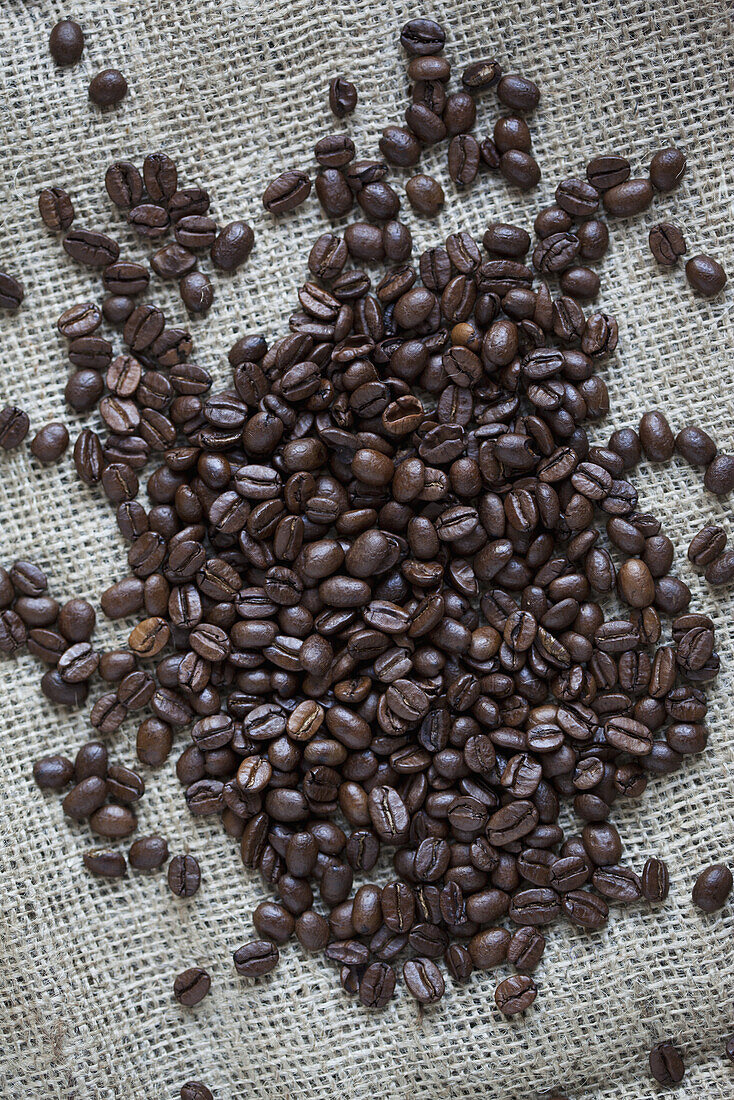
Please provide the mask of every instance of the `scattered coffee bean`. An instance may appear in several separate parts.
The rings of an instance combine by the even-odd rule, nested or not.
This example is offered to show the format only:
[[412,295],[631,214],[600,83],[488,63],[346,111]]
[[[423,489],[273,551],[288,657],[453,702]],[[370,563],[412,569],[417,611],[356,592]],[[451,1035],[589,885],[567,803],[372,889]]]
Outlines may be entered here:
[[38,199],[39,213],[46,227],[55,232],[66,231],[71,225],[74,219],[74,209],[72,201],[67,192],[57,186],[41,189]]
[[124,855],[112,849],[96,848],[83,853],[83,862],[86,869],[96,876],[111,878],[124,877],[128,871]]
[[193,856],[186,855],[184,856],[174,856],[169,865],[167,875],[168,884],[173,894],[179,897],[191,897],[198,891],[201,880],[201,875],[199,863]]
[[687,279],[692,288],[702,296],[711,297],[718,295],[726,285],[727,277],[723,268],[717,260],[705,255],[697,255],[687,261],[685,269]]
[[3,450],[8,451],[15,449],[23,442],[29,430],[30,425],[28,416],[24,411],[16,406],[7,405],[0,410],[0,446]]
[[724,906],[732,890],[733,882],[732,872],[725,864],[711,865],[703,871],[697,878],[692,891],[692,899],[695,906],[704,912],[709,913],[717,911]]
[[242,976],[254,978],[261,977],[272,971],[279,961],[279,952],[277,946],[266,940],[254,940],[237,949],[233,956],[236,972]]
[[704,475],[704,487],[718,496],[727,496],[734,488],[734,455],[728,454],[718,454],[709,463]]
[[650,178],[653,185],[659,191],[666,192],[675,188],[680,181],[686,169],[686,158],[683,152],[673,147],[669,147],[654,153],[650,165]]
[[661,1085],[670,1086],[678,1083],[684,1078],[685,1068],[681,1054],[675,1045],[669,1041],[665,1041],[658,1044],[650,1051],[649,1060],[650,1071],[655,1080]]
[[192,1080],[182,1085],[180,1092],[180,1100],[214,1100],[213,1095],[208,1087],[197,1081]]
[[38,786],[43,789],[61,790],[70,782],[74,775],[74,766],[68,758],[60,755],[55,755],[44,758],[35,762],[33,766],[33,777]]
[[128,87],[126,79],[120,71],[115,69],[105,69],[98,73],[91,81],[89,85],[89,97],[96,104],[104,107],[114,105],[120,102],[127,93]]
[[332,79],[329,85],[329,105],[332,112],[339,120],[353,113],[357,104],[358,96],[356,86],[341,76],[337,76]]
[[406,193],[413,209],[422,214],[429,216],[435,216],[444,204],[445,198],[443,190],[438,182],[433,177],[422,174],[418,174],[406,182]]
[[82,28],[74,21],[70,19],[65,19],[58,22],[53,28],[49,37],[49,48],[54,61],[61,66],[70,66],[79,61],[82,55],[85,43]]
[[211,985],[210,975],[204,969],[197,967],[192,967],[178,974],[174,980],[173,991],[175,999],[182,1005],[186,1007],[192,1007],[200,1003],[209,992]]
[[11,311],[17,310],[22,302],[24,297],[24,289],[21,283],[13,276],[5,272],[0,271],[0,309]]
[[649,245],[651,253],[660,265],[667,266],[674,265],[680,256],[686,253],[686,242],[680,229],[672,223],[661,223],[651,228],[649,234]]

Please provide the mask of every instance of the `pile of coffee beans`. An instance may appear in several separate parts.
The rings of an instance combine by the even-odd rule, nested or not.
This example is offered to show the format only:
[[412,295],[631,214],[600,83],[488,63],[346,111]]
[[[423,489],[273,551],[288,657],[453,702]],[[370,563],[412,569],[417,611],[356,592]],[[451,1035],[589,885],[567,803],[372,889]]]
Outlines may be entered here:
[[[336,963],[342,987],[368,1007],[382,1008],[396,991],[398,973],[419,1005],[434,1005],[445,993],[444,969],[459,984],[476,970],[511,968],[494,990],[498,1012],[514,1016],[534,1003],[547,926],[563,918],[591,933],[604,927],[615,905],[664,901],[670,886],[665,862],[652,856],[638,872],[623,859],[623,842],[610,818],[616,801],[641,797],[650,781],[672,772],[707,743],[705,686],[720,670],[712,620],[689,609],[691,591],[672,571],[674,551],[656,516],[641,512],[629,472],[641,457],[666,462],[675,452],[706,469],[707,488],[730,491],[734,464],[699,427],[674,433],[660,411],[594,446],[586,428],[607,414],[610,400],[599,368],[618,346],[617,320],[593,307],[610,232],[600,212],[627,219],[680,182],[687,161],[679,149],[661,149],[638,179],[623,155],[601,154],[556,186],[555,204],[538,212],[533,229],[492,222],[480,241],[461,229],[416,257],[386,168],[417,165],[422,147],[449,137],[449,174],[459,187],[472,183],[481,161],[524,190],[540,179],[525,115],[540,101],[537,86],[491,59],[466,66],[460,91],[449,92],[444,30],[432,20],[415,19],[400,34],[413,87],[404,127],[387,126],[379,143],[384,161],[358,159],[351,138],[333,133],[318,140],[316,193],[328,217],[343,217],[357,203],[367,219],[315,239],[287,333],[274,340],[247,332],[229,349],[230,384],[214,393],[210,373],[189,359],[194,344],[188,329],[168,326],[162,309],[136,300],[150,287],[148,266],[127,258],[107,233],[74,227],[73,201],[59,186],[41,191],[38,211],[72,258],[101,272],[105,300],[72,304],[58,320],[74,368],[65,395],[76,412],[99,406],[103,430],[82,429],[73,448],[81,482],[104,488],[128,546],[126,570],[101,596],[108,618],[139,617],[125,649],[100,655],[91,643],[95,612],[84,600],[58,607],[37,567],[23,561],[0,573],[0,650],[12,654],[24,644],[50,667],[41,688],[56,703],[79,706],[98,673],[109,687],[94,703],[89,720],[102,737],[147,707],[136,738],[140,762],[160,767],[179,729],[191,732],[175,767],[193,816],[220,816],[247,868],[257,869],[278,900],[260,902],[252,915],[256,936],[233,951],[236,973],[251,978],[270,973],[290,938]],[[107,168],[106,191],[142,239],[157,243],[149,266],[161,279],[176,279],[187,311],[204,314],[214,301],[210,275],[198,269],[197,251],[208,250],[213,266],[231,272],[248,258],[255,236],[241,220],[219,229],[201,186],[180,187],[175,161],[158,152]],[[137,771],[108,761],[104,742],[92,741],[72,760],[56,755],[34,765],[38,785],[66,792],[63,810],[109,842],[132,835],[145,783]],[[113,847],[86,852],[89,872],[110,878],[163,866],[169,855],[164,837],[136,839],[126,857]],[[298,207],[312,190],[308,173],[292,169],[269,184],[262,202],[275,215]],[[732,569],[720,528],[706,528],[688,553],[713,582]],[[732,888],[731,871],[717,864],[697,879],[692,900],[707,913],[723,907]],[[492,86],[509,111],[480,145],[472,135],[476,93]],[[177,854],[167,867],[170,890],[181,899],[195,895],[202,875],[194,857]],[[446,199],[438,181],[419,173],[405,184],[412,209],[433,215]],[[683,1058],[669,1041],[650,1052],[650,1072],[663,1084],[682,1079]],[[175,977],[174,997],[192,1007],[210,991],[208,971],[194,966]],[[672,264],[686,250],[681,230],[661,222],[649,242],[660,263]],[[697,256],[686,265],[691,286],[716,294],[726,279],[714,260]],[[49,424],[32,441],[39,462],[56,461],[69,443],[64,425]],[[16,446],[29,430],[26,414],[10,406],[0,413],[0,445]],[[60,64],[77,61],[84,44],[71,25],[52,34],[52,52]],[[330,107],[339,119],[356,108],[357,89],[339,76],[329,86]],[[579,824],[570,834],[559,824],[562,804],[569,803]],[[382,855],[393,862],[386,881],[368,881]],[[124,351],[99,332],[104,322],[121,331]],[[193,1080],[180,1091],[189,1100],[212,1094]],[[100,103],[116,81],[99,74]],[[144,470],[149,507],[137,500]],[[19,297],[3,275],[3,297]]]

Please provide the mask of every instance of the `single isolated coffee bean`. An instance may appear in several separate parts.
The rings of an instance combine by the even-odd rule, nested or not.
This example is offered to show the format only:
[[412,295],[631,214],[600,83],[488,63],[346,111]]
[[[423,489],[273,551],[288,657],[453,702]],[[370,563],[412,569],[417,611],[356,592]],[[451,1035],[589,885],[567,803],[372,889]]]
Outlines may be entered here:
[[21,409],[16,406],[7,405],[0,410],[0,446],[3,450],[8,451],[15,449],[23,442],[29,430],[30,424],[27,414]]
[[408,180],[406,184],[406,193],[413,209],[417,212],[429,216],[435,216],[444,204],[445,198],[441,185],[431,176],[420,174]]
[[191,1080],[183,1084],[180,1091],[180,1100],[215,1100],[212,1093],[207,1086],[197,1081]]
[[708,466],[716,456],[717,450],[715,442],[703,429],[695,426],[687,426],[682,429],[675,438],[675,450],[692,465]]
[[173,991],[175,999],[182,1005],[186,1007],[192,1007],[200,1003],[209,992],[211,985],[210,975],[203,969],[196,966],[178,974],[174,980]]
[[663,413],[659,411],[649,411],[642,416],[639,427],[639,436],[643,452],[650,461],[659,462],[668,461],[673,455],[675,444],[675,440],[669,424]]
[[5,272],[0,271],[0,309],[11,311],[17,310],[22,302],[24,297],[24,288],[17,278]]
[[173,856],[168,868],[167,877],[169,887],[175,896],[186,898],[193,896],[199,889],[201,878],[200,866],[195,857],[189,855],[179,856]]
[[705,297],[713,297],[719,294],[724,288],[727,282],[727,276],[721,264],[711,257],[699,254],[687,261],[685,269],[687,279],[690,285],[696,292]]
[[732,890],[733,882],[732,872],[725,864],[711,865],[703,871],[697,878],[692,891],[692,899],[695,906],[704,912],[711,913],[720,910],[725,904]]
[[654,1079],[663,1086],[670,1086],[679,1083],[683,1079],[685,1072],[683,1059],[677,1047],[670,1041],[665,1041],[658,1044],[650,1051],[649,1060],[650,1071]]
[[340,75],[332,79],[329,85],[329,105],[332,112],[339,120],[353,113],[357,105],[358,95],[355,85]]
[[90,99],[99,106],[110,106],[119,103],[127,93],[128,87],[126,79],[120,71],[115,69],[105,69],[100,72],[91,80],[88,91]]
[[49,37],[49,50],[55,62],[60,66],[70,66],[80,61],[84,48],[85,41],[81,26],[73,20],[65,19],[58,22],[53,28]]
[[49,187],[41,190],[38,199],[39,213],[46,227],[55,232],[66,231],[71,225],[74,219],[74,207],[70,197],[66,191],[58,187]]
[[660,223],[651,228],[649,234],[649,246],[652,254],[659,264],[666,266],[671,266],[677,263],[678,258],[686,252],[686,243],[682,232],[677,226],[671,223]]
[[682,151],[673,147],[669,147],[656,152],[652,157],[649,170],[651,183],[659,191],[666,192],[675,188],[682,178],[686,168],[686,156]]

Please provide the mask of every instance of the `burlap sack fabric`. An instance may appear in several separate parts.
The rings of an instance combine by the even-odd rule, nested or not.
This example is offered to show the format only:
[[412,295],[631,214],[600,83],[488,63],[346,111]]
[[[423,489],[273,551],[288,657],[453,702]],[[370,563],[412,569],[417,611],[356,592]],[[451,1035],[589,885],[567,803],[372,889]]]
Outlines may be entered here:
[[[461,198],[447,179],[444,147],[423,159],[445,184],[448,202],[437,221],[412,223],[421,249],[462,225],[480,237],[487,222],[499,218],[527,225],[560,180],[598,151],[626,151],[642,173],[654,149],[673,141],[688,150],[690,167],[683,186],[639,220],[615,226],[600,300],[620,318],[620,351],[603,367],[614,409],[597,436],[636,422],[645,408],[663,408],[676,430],[689,420],[709,427],[723,449],[734,449],[733,290],[711,303],[692,297],[681,270],[659,270],[646,249],[647,229],[656,219],[676,219],[685,229],[690,251],[711,251],[734,273],[732,238],[732,18],[726,2],[606,0],[489,4],[468,0],[412,6],[380,0],[261,4],[230,0],[153,0],[146,4],[78,0],[71,12],[88,32],[84,61],[72,70],[55,69],[47,50],[48,29],[67,11],[54,3],[7,0],[0,21],[2,144],[0,163],[0,266],[22,276],[27,298],[19,315],[0,317],[0,395],[28,409],[34,428],[52,418],[65,419],[75,435],[81,425],[62,403],[68,365],[54,322],[66,305],[100,293],[97,277],[75,266],[38,221],[35,196],[42,185],[64,185],[73,195],[79,226],[111,226],[130,259],[145,252],[107,202],[102,180],[107,162],[163,148],[176,158],[185,181],[209,187],[217,217],[247,217],[257,230],[256,251],[237,277],[216,279],[216,304],[206,322],[194,322],[195,356],[222,384],[227,377],[226,350],[242,331],[281,332],[304,271],[303,256],[320,222],[316,199],[275,223],[261,208],[264,183],[286,167],[308,167],[315,138],[337,128],[325,103],[328,79],[343,72],[359,85],[360,106],[346,125],[363,156],[376,153],[379,130],[404,112],[407,86],[397,30],[410,15],[432,14],[448,27],[447,53],[456,67],[487,54],[539,81],[544,97],[530,124],[544,181],[529,200],[487,173]],[[665,906],[619,911],[601,936],[554,926],[537,979],[542,993],[526,1018],[500,1019],[491,999],[497,975],[476,975],[421,1018],[405,989],[384,1013],[374,1015],[344,997],[332,966],[289,945],[273,975],[255,984],[235,977],[230,952],[252,935],[249,912],[266,893],[217,824],[190,818],[170,763],[147,778],[138,831],[166,834],[173,852],[191,851],[204,867],[202,891],[189,903],[171,898],[162,873],[111,884],[93,880],[81,868],[89,832],[64,821],[58,799],[38,792],[30,778],[31,760],[48,751],[72,753],[91,733],[85,711],[66,713],[46,703],[38,688],[39,666],[28,656],[1,665],[0,894],[0,1096],[34,1100],[167,1100],[191,1076],[206,1081],[220,1100],[409,1097],[532,1100],[555,1086],[577,1099],[644,1100],[659,1093],[647,1071],[647,1051],[657,1040],[677,1036],[689,1066],[677,1098],[716,1100],[734,1096],[734,1073],[721,1054],[734,1025],[734,912],[704,917],[690,903],[691,880],[705,863],[734,856],[734,738],[731,727],[732,594],[709,590],[684,559],[688,539],[705,522],[721,522],[734,534],[729,504],[704,493],[699,474],[677,461],[637,475],[642,507],[663,516],[677,549],[677,569],[694,591],[694,604],[715,618],[724,672],[711,696],[709,751],[652,785],[641,801],[614,808],[629,864],[638,868],[648,854],[662,854],[671,866],[672,892]],[[47,568],[54,594],[94,596],[125,572],[123,545],[106,499],[78,483],[69,455],[52,469],[41,469],[25,447],[0,461],[0,561],[29,556]],[[110,64],[126,72],[131,91],[121,107],[104,113],[88,104],[87,85],[93,73]],[[195,1011],[182,1010],[172,1001],[172,976],[195,963],[210,967],[213,992]],[[113,758],[134,764],[134,721],[110,739]],[[499,106],[492,92],[480,101],[477,133],[489,134]],[[130,625],[100,622],[96,637],[102,647],[123,641]],[[152,295],[178,321],[185,320],[176,295],[157,281]]]

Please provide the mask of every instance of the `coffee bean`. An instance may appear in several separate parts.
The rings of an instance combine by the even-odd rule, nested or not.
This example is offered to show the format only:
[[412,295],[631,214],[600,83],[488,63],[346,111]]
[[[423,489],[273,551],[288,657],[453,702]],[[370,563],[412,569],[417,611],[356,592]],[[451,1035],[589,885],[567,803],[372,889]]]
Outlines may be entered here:
[[206,1086],[197,1081],[190,1081],[182,1085],[180,1093],[181,1100],[214,1100],[213,1094]]
[[526,975],[522,974],[512,976],[503,980],[496,988],[494,994],[496,1006],[504,1015],[511,1016],[524,1011],[533,1003],[537,995],[537,987],[533,979]]
[[363,973],[359,986],[359,997],[362,1004],[369,1008],[383,1008],[389,1003],[395,988],[396,978],[394,970],[388,963],[377,961],[371,963]]
[[186,855],[184,856],[174,856],[169,865],[167,875],[168,884],[173,894],[179,897],[191,897],[198,891],[201,880],[201,874],[198,862],[193,856]]
[[346,135],[327,135],[317,142],[314,150],[316,159],[324,167],[338,168],[343,167],[353,160],[355,155],[354,141]]
[[638,214],[647,209],[653,198],[653,187],[647,179],[628,179],[604,191],[602,198],[605,209],[611,215],[621,217],[630,217]]
[[431,959],[418,957],[407,961],[403,968],[403,976],[407,987],[412,996],[421,1004],[433,1004],[441,999],[445,990],[445,983],[440,971],[436,965]]
[[213,263],[222,270],[229,272],[235,270],[246,261],[254,245],[254,231],[247,223],[240,221],[234,221],[229,223],[220,230],[212,245],[210,254]]
[[639,430],[639,436],[644,454],[650,461],[659,462],[667,461],[671,458],[674,451],[675,441],[672,431],[664,414],[658,411],[652,411],[644,414],[640,421]]
[[541,176],[540,168],[532,155],[517,149],[511,149],[500,155],[499,169],[504,178],[510,183],[524,191],[537,186]]
[[[420,143],[411,131],[405,128],[396,126],[389,126],[384,129],[379,142],[380,152],[388,163],[401,167],[410,167],[416,164],[420,158],[421,148]],[[341,166],[329,164],[330,168]]]
[[719,294],[726,284],[727,278],[725,271],[718,261],[706,255],[697,255],[689,260],[686,264],[686,278],[693,289],[703,296],[711,297]]
[[502,74],[500,63],[494,59],[484,59],[470,64],[463,69],[461,80],[465,88],[470,91],[481,91],[497,84]]
[[438,54],[442,51],[445,41],[445,32],[439,24],[432,20],[424,18],[415,18],[406,23],[400,32],[400,42],[409,56],[414,57]]
[[69,19],[64,19],[55,24],[50,33],[49,40],[49,50],[56,64],[63,66],[70,66],[79,61],[82,55],[85,43],[83,31],[79,24]]
[[443,205],[445,200],[443,190],[438,182],[432,177],[420,174],[408,180],[406,184],[406,193],[413,209],[428,216],[435,216]]
[[199,314],[208,312],[212,304],[214,295],[212,284],[207,276],[201,272],[193,271],[182,277],[179,286],[182,300],[187,310],[191,313]]
[[288,171],[283,173],[270,183],[263,195],[263,204],[268,211],[274,214],[284,213],[294,209],[306,199],[311,189],[311,182],[306,173],[299,171]]
[[142,198],[143,192],[143,182],[139,171],[133,163],[126,161],[113,162],[107,169],[105,176],[105,186],[109,197],[114,204],[123,209],[128,209],[138,206]]
[[137,870],[155,870],[162,866],[168,858],[168,845],[166,840],[159,836],[149,836],[140,838],[131,845],[128,855],[128,861],[131,867]]
[[39,213],[46,227],[55,232],[66,231],[72,224],[75,212],[71,198],[66,191],[58,187],[43,188],[39,193],[38,200]]
[[186,1007],[192,1007],[200,1003],[210,990],[211,984],[210,975],[203,969],[196,966],[178,974],[174,980],[173,991],[175,999],[182,1005]]
[[649,248],[657,262],[664,266],[670,266],[675,264],[680,256],[686,252],[686,243],[682,232],[676,225],[669,223],[660,223],[649,230]]
[[340,119],[352,114],[356,107],[358,97],[356,87],[343,77],[337,76],[330,81],[328,97],[330,109],[335,116]]
[[86,869],[96,876],[108,878],[115,878],[124,877],[127,872],[127,865],[123,854],[111,849],[96,848],[83,853],[83,862]]
[[79,781],[65,797],[62,803],[62,808],[65,814],[77,820],[88,818],[103,805],[107,792],[107,785],[104,779],[93,775]]
[[60,755],[54,755],[36,761],[33,765],[33,776],[36,784],[42,789],[62,790],[71,781],[74,775],[74,766],[68,758]]
[[650,178],[653,185],[657,190],[665,192],[672,190],[680,181],[686,169],[686,158],[683,152],[673,147],[669,147],[655,153],[651,159],[650,168]]
[[0,309],[14,311],[18,309],[24,298],[24,289],[21,283],[13,276],[5,272],[0,271]]
[[16,406],[5,405],[0,411],[0,447],[7,452],[17,448],[27,435],[30,425],[28,416],[23,410]]
[[497,94],[499,99],[506,107],[519,111],[531,111],[539,104],[540,92],[536,85],[526,78],[516,74],[507,74],[501,78],[497,86]]
[[63,239],[63,246],[68,255],[78,262],[94,268],[105,267],[119,258],[119,244],[101,232],[79,229],[72,229]]
[[168,232],[170,225],[170,216],[164,208],[154,203],[142,203],[133,207],[128,214],[128,223],[141,235],[152,239],[163,236]]
[[669,877],[667,867],[662,860],[655,858],[649,858],[644,865],[641,881],[641,888],[643,896],[650,902],[661,902],[667,898],[669,890]]
[[734,551],[728,550],[722,553],[710,563],[706,567],[704,575],[708,583],[713,584],[729,584],[734,578]]
[[586,175],[589,182],[599,191],[606,191],[626,181],[631,173],[630,165],[627,159],[618,155],[600,155],[588,162],[586,169]]
[[452,138],[449,146],[448,161],[449,173],[452,179],[458,186],[463,187],[470,185],[477,176],[481,154],[479,144],[471,134],[458,134]]
[[692,891],[692,899],[695,906],[704,912],[709,913],[717,911],[724,906],[732,890],[733,882],[732,873],[725,864],[708,866],[697,878]]
[[728,495],[734,488],[734,455],[726,454],[718,454],[708,465],[704,477],[704,484],[707,489],[718,496]]
[[710,436],[703,429],[693,426],[686,426],[677,434],[675,441],[675,448],[691,465],[707,465],[713,461],[717,452],[716,445]]
[[655,1080],[660,1084],[666,1086],[677,1084],[684,1078],[685,1068],[681,1054],[675,1045],[668,1040],[655,1045],[650,1052],[649,1059],[650,1071]]
[[110,68],[100,71],[90,82],[88,91],[89,97],[95,104],[105,107],[117,104],[123,99],[127,92],[128,88],[127,82],[122,73],[118,70]]
[[692,539],[688,549],[688,558],[695,565],[702,567],[706,566],[719,557],[726,548],[727,536],[723,528],[716,526],[708,526],[701,529]]
[[277,946],[265,940],[254,940],[237,949],[233,956],[236,972],[242,976],[254,978],[263,976],[273,970],[279,961],[279,952]]

